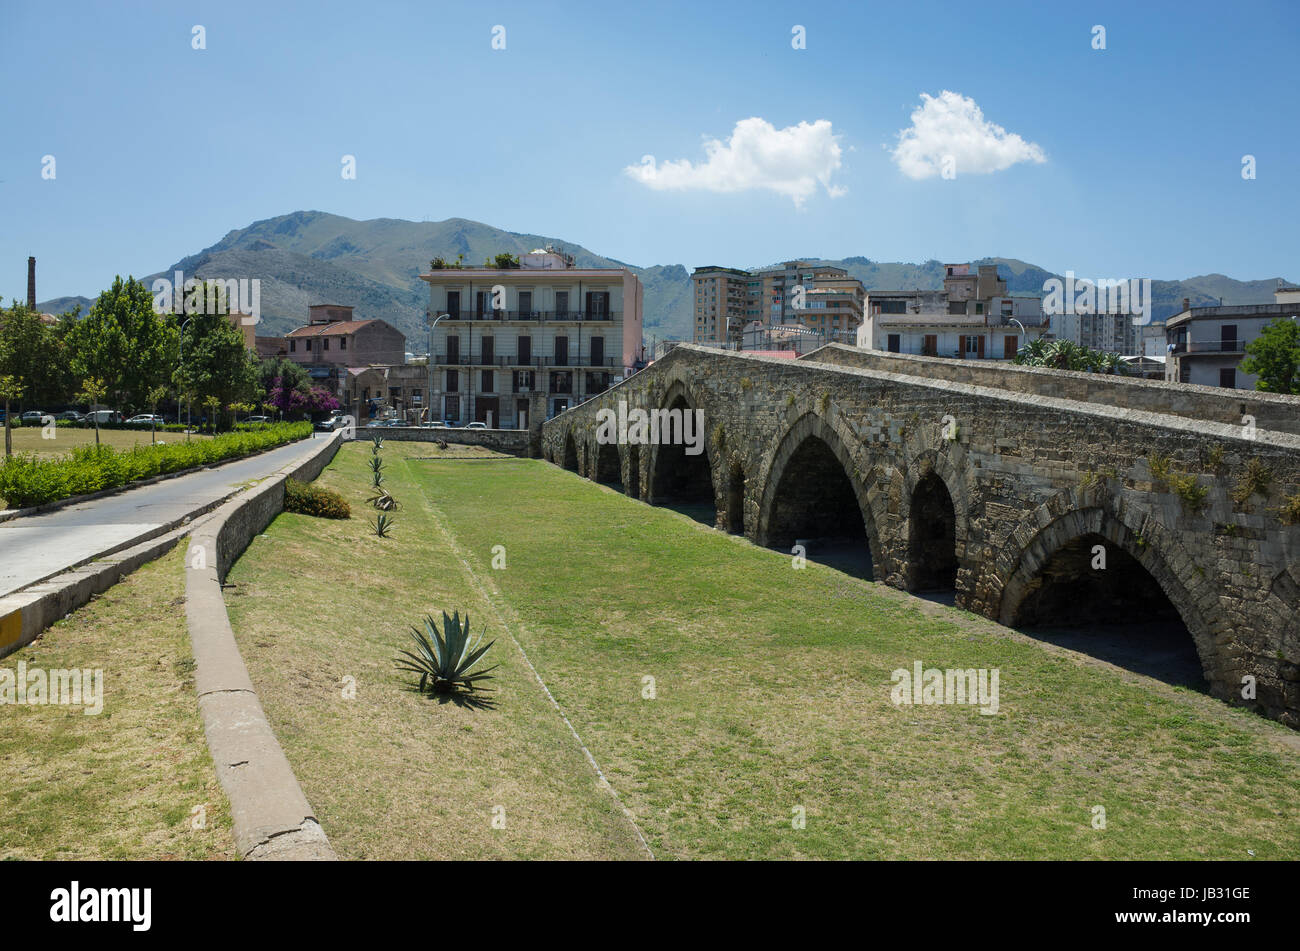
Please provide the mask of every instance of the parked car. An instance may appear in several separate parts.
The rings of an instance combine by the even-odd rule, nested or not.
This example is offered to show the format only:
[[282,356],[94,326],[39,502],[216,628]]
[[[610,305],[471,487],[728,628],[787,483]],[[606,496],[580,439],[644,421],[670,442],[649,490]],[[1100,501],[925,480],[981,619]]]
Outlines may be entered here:
[[56,415],[56,420],[75,422],[81,422],[85,417],[80,412],[73,410],[66,410]]
[[123,416],[119,411],[107,409],[96,410],[83,417],[83,425],[89,426],[118,423],[123,423]]
[[49,415],[41,411],[31,410],[23,413],[19,419],[22,425],[41,425],[43,418]]
[[443,421],[443,425],[448,428],[453,428],[458,426],[460,424],[456,421],[447,419]]
[[262,415],[248,416],[243,422],[250,423],[269,423],[273,421],[270,417]]
[[341,414],[336,414],[316,423],[314,428],[318,431],[329,432],[342,428],[345,424],[347,417]]
[[138,414],[125,421],[127,425],[138,426],[148,426],[163,425],[165,421],[162,416],[151,414]]
[[486,429],[487,427],[486,422],[476,421],[468,423],[465,428],[470,429]]

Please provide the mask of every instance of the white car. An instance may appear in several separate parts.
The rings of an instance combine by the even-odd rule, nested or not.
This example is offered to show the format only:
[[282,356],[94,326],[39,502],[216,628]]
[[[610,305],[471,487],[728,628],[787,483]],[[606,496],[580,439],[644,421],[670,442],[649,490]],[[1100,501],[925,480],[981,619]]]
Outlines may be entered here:
[[160,426],[164,424],[164,420],[162,416],[151,414],[138,414],[125,421],[127,425],[140,426]]
[[486,422],[477,421],[467,424],[466,429],[486,429],[487,427]]

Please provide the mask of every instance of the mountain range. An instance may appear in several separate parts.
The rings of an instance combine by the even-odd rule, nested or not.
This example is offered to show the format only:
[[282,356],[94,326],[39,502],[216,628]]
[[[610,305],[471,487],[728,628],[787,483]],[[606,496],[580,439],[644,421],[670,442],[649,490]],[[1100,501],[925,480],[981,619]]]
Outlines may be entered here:
[[[428,287],[417,278],[437,255],[453,261],[460,254],[473,266],[501,252],[518,255],[549,244],[573,255],[579,267],[630,267],[644,284],[645,337],[690,339],[693,297],[689,268],[677,263],[638,268],[558,238],[507,231],[460,217],[426,223],[386,218],[361,221],[318,211],[300,211],[256,222],[227,234],[215,244],[141,280],[147,285],[180,269],[186,277],[253,277],[261,280],[261,335],[283,334],[306,321],[308,303],[352,304],[358,318],[382,318],[408,335],[408,349],[422,352],[424,315],[428,305]],[[1178,280],[1152,280],[1155,321],[1180,311],[1185,297],[1194,305],[1271,303],[1277,279],[1239,281],[1218,273]],[[837,260],[803,259],[841,266],[870,289],[936,289],[942,286],[944,263],[934,260],[918,263],[880,262],[857,256]],[[1042,295],[1045,280],[1061,276],[1017,259],[990,257],[971,264],[996,263],[1012,294]],[[39,310],[58,314],[80,305],[84,314],[94,301],[83,297],[59,297],[38,304]]]

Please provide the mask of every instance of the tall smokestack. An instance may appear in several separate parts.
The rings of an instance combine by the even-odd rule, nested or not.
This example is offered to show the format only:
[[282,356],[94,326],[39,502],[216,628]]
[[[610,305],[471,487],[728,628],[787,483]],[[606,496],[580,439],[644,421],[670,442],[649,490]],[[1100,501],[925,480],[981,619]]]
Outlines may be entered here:
[[28,278],[27,301],[28,309],[34,311],[36,308],[36,287],[35,278],[36,260],[34,256],[29,256],[28,263]]

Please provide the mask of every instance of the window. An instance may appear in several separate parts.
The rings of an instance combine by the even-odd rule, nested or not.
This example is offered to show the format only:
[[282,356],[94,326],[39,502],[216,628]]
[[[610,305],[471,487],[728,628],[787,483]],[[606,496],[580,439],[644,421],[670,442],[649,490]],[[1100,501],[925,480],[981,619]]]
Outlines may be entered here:
[[327,337],[322,339],[322,351],[329,351],[329,338]]
[[923,355],[933,356],[937,356],[937,335],[931,334],[923,335],[923,340],[922,351]]
[[590,365],[597,366],[602,366],[605,362],[604,337],[593,337],[590,342]]
[[518,309],[521,316],[525,318],[530,317],[533,309],[532,296],[532,291],[524,291],[520,290],[518,294]]
[[481,373],[481,381],[480,392],[494,392],[494,371],[490,370],[483,370]]
[[452,369],[446,370],[446,390],[449,392],[458,392],[458,370]]
[[555,309],[557,316],[567,315],[569,311],[569,291],[556,291],[555,296]]
[[517,393],[531,391],[535,387],[534,378],[534,373],[530,370],[524,370],[513,372],[513,390]]
[[982,338],[978,336],[971,335],[967,335],[963,337],[964,343],[963,350],[966,356],[978,356],[982,348],[981,344]]
[[949,301],[948,306],[948,311],[949,315],[964,315],[966,312],[966,301]]
[[983,302],[976,302],[975,307],[975,315],[982,315],[984,312],[984,306]]
[[291,338],[289,341],[289,352],[292,353],[296,352],[296,340]]
[[572,393],[572,373],[568,371],[557,371],[550,374],[550,388],[551,392],[568,394]]
[[1237,325],[1221,325],[1221,351],[1232,351],[1237,349]]
[[876,312],[884,314],[902,314],[906,313],[906,300],[885,300],[877,302],[877,308]]
[[1236,367],[1227,367],[1219,369],[1219,386],[1226,388],[1235,388],[1236,384]]
[[900,351],[901,339],[900,334],[889,334],[887,338],[887,351],[894,353],[899,353]]
[[341,351],[347,349],[347,338],[342,336],[339,340],[339,348]]
[[528,364],[532,362],[531,349],[531,336],[519,336],[517,344],[518,352],[517,359],[519,364]]

